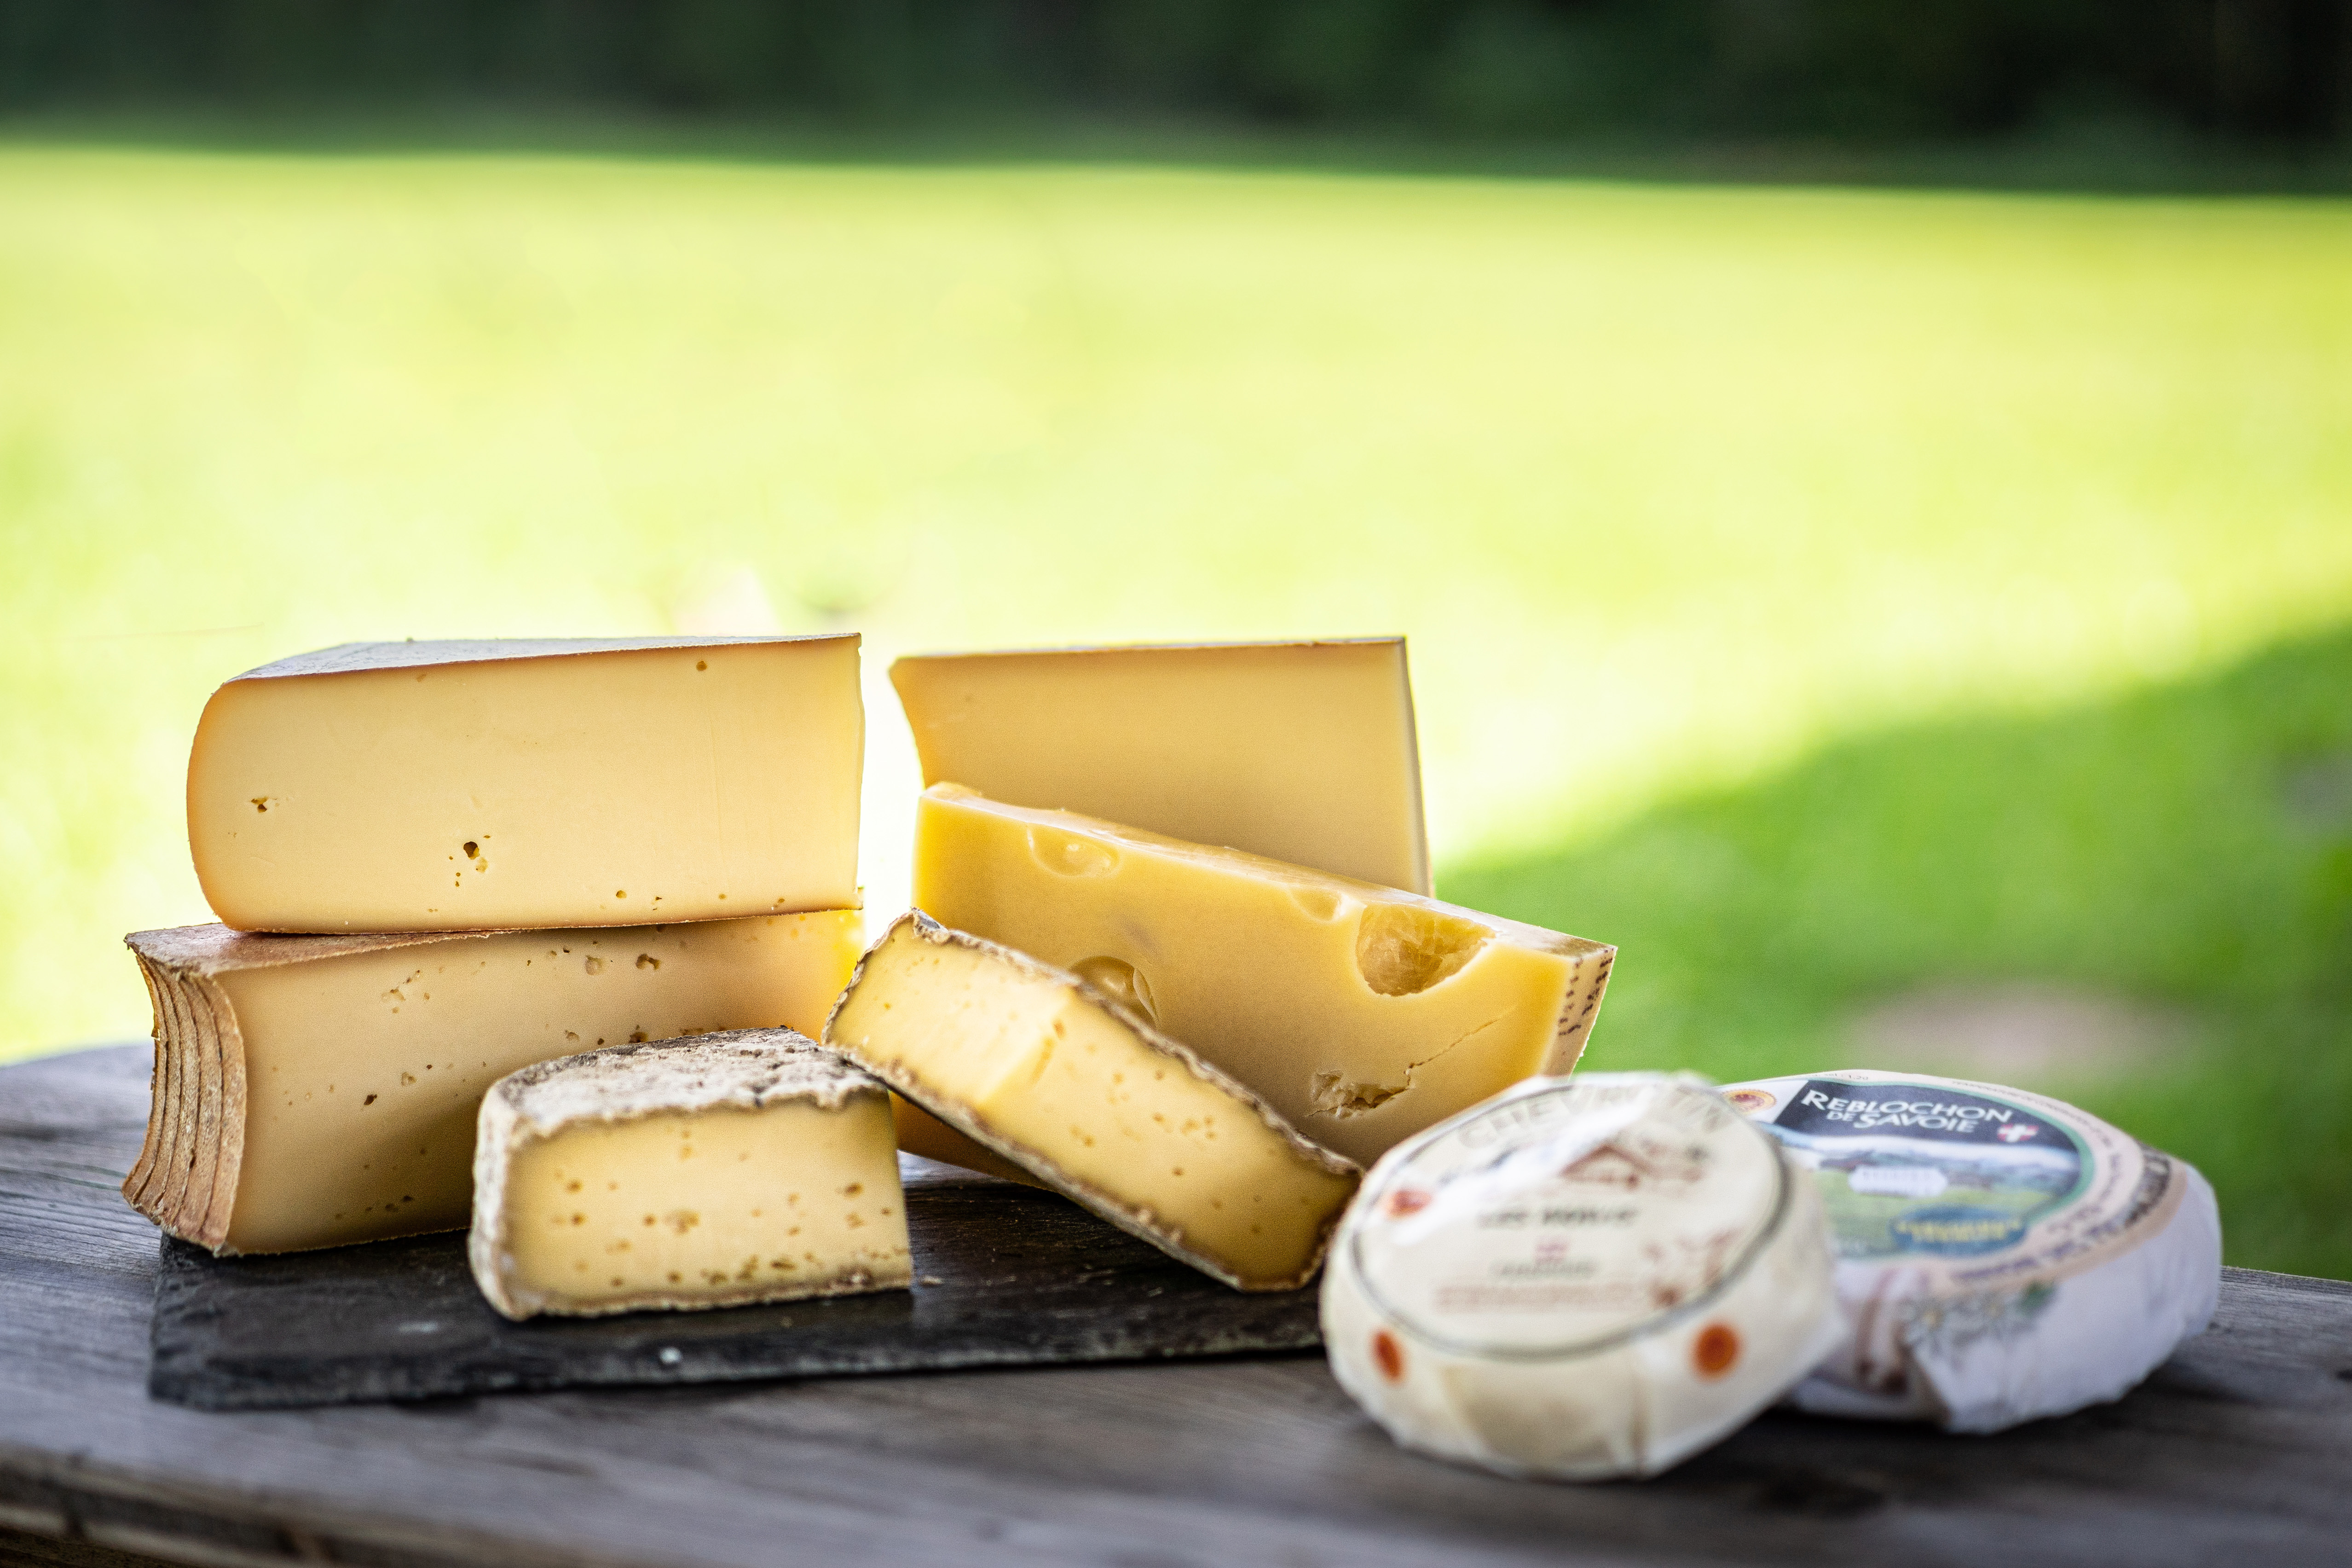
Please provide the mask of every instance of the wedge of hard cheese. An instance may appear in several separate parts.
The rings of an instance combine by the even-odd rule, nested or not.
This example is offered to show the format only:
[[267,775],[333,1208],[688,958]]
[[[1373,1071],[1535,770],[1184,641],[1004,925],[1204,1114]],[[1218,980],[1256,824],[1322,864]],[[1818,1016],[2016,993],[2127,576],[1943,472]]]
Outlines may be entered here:
[[926,783],[956,782],[1010,803],[1081,812],[1198,842],[1225,845],[1379,884],[1430,892],[1414,715],[1402,638],[1110,647],[903,658],[890,670],[914,734]]
[[719,918],[855,906],[863,721],[856,637],[619,642],[438,642],[347,645],[268,665],[224,684],[205,705],[187,776],[190,840],[199,880],[215,914],[236,929],[277,931],[422,931],[598,926]]
[[1352,1164],[1305,1140],[1247,1090],[1076,977],[913,912],[899,918],[865,956],[826,1026],[826,1039],[926,1110],[1138,1237],[1241,1290],[1292,1289],[1311,1279],[1360,1174]]
[[910,1251],[887,1094],[877,1080],[792,1030],[759,1030],[599,1050],[538,1064],[500,1079],[483,1099],[475,1146],[473,1224],[467,1253],[476,1280],[495,1310],[516,1321],[538,1314],[601,1315],[651,1308],[698,1309],[905,1288],[911,1284]]
[[123,1187],[130,1203],[172,1234],[222,1253],[283,1252],[460,1226],[468,1222],[475,1119],[481,1096],[495,1080],[532,1063],[596,1047],[749,1026],[818,1027],[857,958],[862,918],[853,910],[676,926],[425,936],[256,936],[213,925],[130,935],[155,1006],[154,1093],[145,1147]]
[[915,884],[917,905],[946,924],[1018,948],[1108,989],[1255,1092],[1314,1141],[1367,1165],[1398,1142],[1531,1075],[1569,1073],[1589,1037],[1614,956],[1612,947],[1227,849],[1185,843],[1071,814],[1013,807],[944,784],[927,791],[919,806]]

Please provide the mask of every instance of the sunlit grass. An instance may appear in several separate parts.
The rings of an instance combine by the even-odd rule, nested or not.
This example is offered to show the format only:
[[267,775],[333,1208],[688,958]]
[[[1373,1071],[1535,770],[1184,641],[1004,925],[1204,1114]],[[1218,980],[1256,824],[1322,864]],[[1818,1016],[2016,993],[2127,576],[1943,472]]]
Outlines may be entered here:
[[[1402,631],[1410,634],[1441,865],[1598,834],[1660,796],[1768,773],[1830,739],[1921,715],[2037,707],[2170,678],[2352,610],[2352,203],[2135,200],[1496,182],[1105,166],[930,169],[519,156],[231,155],[0,144],[0,540],[8,551],[0,654],[1,1057],[144,1031],[146,1005],[120,932],[205,917],[185,862],[179,798],[189,731],[214,683],[278,653],[365,637],[626,633],[720,623],[859,626],[871,651],[1089,639]],[[877,707],[869,861],[879,903],[902,874],[907,751],[893,711]]]

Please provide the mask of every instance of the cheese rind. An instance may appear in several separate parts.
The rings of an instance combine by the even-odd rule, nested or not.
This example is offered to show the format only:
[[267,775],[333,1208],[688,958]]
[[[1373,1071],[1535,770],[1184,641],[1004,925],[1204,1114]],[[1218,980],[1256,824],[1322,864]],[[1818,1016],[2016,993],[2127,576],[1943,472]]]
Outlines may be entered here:
[[1620,1073],[1530,1080],[1399,1146],[1375,1166],[1344,1219],[1320,1298],[1325,1343],[1337,1381],[1403,1446],[1511,1475],[1571,1479],[1658,1474],[1735,1429],[1800,1380],[1840,1334],[1825,1228],[1817,1195],[1778,1150],[1692,1075]]
[[1431,890],[1414,719],[1403,638],[1129,647],[900,658],[889,672],[913,731],[926,784],[953,781],[1010,803],[1083,813],[1196,842],[1223,845],[1423,895]]
[[902,1288],[911,1285],[910,1252],[887,1095],[879,1082],[792,1030],[763,1030],[610,1048],[538,1064],[500,1079],[483,1099],[476,1143],[469,1266],[487,1299],[503,1316],[599,1315],[649,1309],[693,1310]]
[[227,681],[208,700],[192,749],[187,786],[189,837],[199,880],[215,914],[237,930],[281,931],[397,931],[625,925],[855,906],[863,719],[855,636],[776,639],[358,644],[284,660]]
[[468,1221],[475,1117],[481,1096],[497,1079],[532,1063],[607,1045],[752,1026],[818,1027],[857,958],[863,917],[848,910],[683,925],[577,931],[370,936],[262,936],[215,925],[133,933],[128,939],[156,1004],[156,1089],[147,1148],[123,1186],[127,1200],[168,1232],[221,1253],[290,1251],[461,1226]]
[[899,918],[864,957],[826,1026],[825,1040],[932,1115],[1144,1240],[1241,1290],[1292,1289],[1311,1279],[1359,1173],[1351,1163],[1304,1139],[1249,1091],[1076,977],[913,912]]
[[927,790],[918,807],[916,904],[945,924],[1012,946],[1122,993],[1145,1016],[1259,1094],[1306,1136],[1364,1164],[1402,1139],[1530,1075],[1568,1073],[1591,1035],[1615,949],[1370,884],[1073,815],[1008,805],[950,784]]

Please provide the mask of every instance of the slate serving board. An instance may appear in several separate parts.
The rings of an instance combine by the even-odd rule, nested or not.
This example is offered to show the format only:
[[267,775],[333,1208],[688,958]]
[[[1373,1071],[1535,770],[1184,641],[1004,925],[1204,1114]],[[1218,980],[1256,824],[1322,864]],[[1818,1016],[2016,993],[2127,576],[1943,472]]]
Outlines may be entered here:
[[208,1409],[278,1408],[597,1385],[648,1384],[1202,1356],[1318,1346],[1316,1289],[1246,1295],[1214,1281],[1054,1194],[908,1159],[905,1174],[915,1289],[715,1310],[509,1322],[484,1303],[467,1268],[463,1232],[283,1256],[224,1259],[166,1237],[156,1285],[148,1390],[157,1398]]

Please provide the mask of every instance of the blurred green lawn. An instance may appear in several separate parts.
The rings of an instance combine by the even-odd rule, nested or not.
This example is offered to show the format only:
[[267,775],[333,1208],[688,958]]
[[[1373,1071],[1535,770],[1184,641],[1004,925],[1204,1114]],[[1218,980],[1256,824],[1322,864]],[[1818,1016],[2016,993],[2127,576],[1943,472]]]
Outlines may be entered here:
[[[1622,943],[1625,954],[1591,1060],[1741,1073],[1831,1065],[1853,1007],[1922,980],[2067,979],[2184,1010],[2196,1041],[2160,1072],[2083,1081],[2078,1096],[2207,1165],[2223,1190],[2233,1260],[2352,1276],[2347,822],[2291,802],[2352,740],[2352,203],[1712,187],[1106,163],[944,167],[595,155],[222,152],[64,144],[0,139],[0,1058],[144,1032],[146,1001],[117,940],[126,929],[206,918],[184,860],[180,797],[189,731],[214,684],[269,657],[348,638],[856,626],[875,667],[912,647],[1394,631],[1410,635],[1443,891]],[[908,748],[887,703],[875,706],[868,866],[877,905],[902,897]]]

